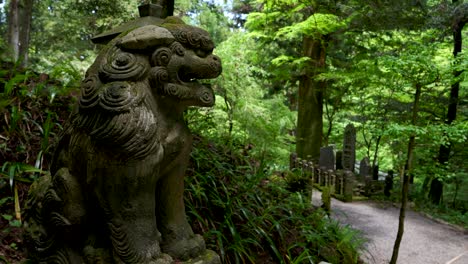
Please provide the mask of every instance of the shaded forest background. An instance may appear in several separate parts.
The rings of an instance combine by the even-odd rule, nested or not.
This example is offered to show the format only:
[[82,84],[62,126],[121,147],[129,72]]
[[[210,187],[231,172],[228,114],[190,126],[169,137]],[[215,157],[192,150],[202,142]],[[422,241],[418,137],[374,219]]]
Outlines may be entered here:
[[[373,166],[382,171],[395,170],[395,192],[389,199],[397,201],[404,174],[410,183],[409,199],[420,209],[460,225],[468,226],[468,111],[466,70],[468,58],[463,40],[467,37],[468,4],[463,1],[385,0],[373,1],[351,0],[336,1],[318,0],[268,0],[198,1],[183,0],[175,2],[175,15],[210,32],[217,46],[214,52],[223,60],[223,75],[213,82],[217,105],[210,109],[188,109],[186,116],[192,131],[206,141],[204,146],[225,146],[220,163],[225,170],[246,175],[246,170],[232,169],[228,163],[246,167],[251,175],[261,175],[262,182],[277,179],[278,171],[287,171],[290,152],[297,152],[299,157],[317,160],[320,147],[333,144],[341,150],[344,127],[351,122],[357,129],[357,160],[369,157]],[[138,16],[136,7],[144,1],[44,0],[5,0],[0,15],[0,60],[2,64],[0,72],[0,207],[16,208],[10,213],[2,214],[2,222],[14,227],[20,225],[22,204],[28,185],[47,170],[53,144],[78,94],[81,80],[101,47],[91,43],[90,38]],[[205,161],[210,152],[194,151],[205,155],[193,157]],[[19,9],[16,18],[11,10],[15,5]]]

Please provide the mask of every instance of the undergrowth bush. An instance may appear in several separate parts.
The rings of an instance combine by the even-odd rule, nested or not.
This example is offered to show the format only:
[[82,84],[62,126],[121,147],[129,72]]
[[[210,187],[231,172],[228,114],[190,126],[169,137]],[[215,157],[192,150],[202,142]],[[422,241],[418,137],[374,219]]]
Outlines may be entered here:
[[196,233],[204,233],[208,246],[221,254],[224,263],[316,263],[321,260],[333,263],[358,263],[358,251],[364,243],[357,232],[341,226],[336,222],[328,218],[323,210],[312,207],[309,194],[302,192],[291,192],[286,189],[288,184],[282,176],[263,174],[261,170],[254,174],[248,156],[238,157],[229,149],[197,137],[191,157],[191,163],[186,180],[186,202],[187,212]]
[[40,74],[24,69],[18,69],[14,63],[2,61],[0,65],[0,213],[0,240],[2,244],[0,248],[0,256],[8,257],[8,261],[20,261],[24,254],[21,238],[21,209],[24,204],[30,184],[42,174],[48,173],[51,150],[57,134],[62,130],[61,126],[70,114],[71,105],[74,101],[73,90],[59,82],[52,79],[46,74]]

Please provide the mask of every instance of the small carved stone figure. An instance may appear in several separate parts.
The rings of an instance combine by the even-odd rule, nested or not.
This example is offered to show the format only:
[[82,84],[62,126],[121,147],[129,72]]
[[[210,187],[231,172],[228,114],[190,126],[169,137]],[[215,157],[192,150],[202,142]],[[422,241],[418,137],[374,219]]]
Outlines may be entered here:
[[191,149],[192,137],[183,120],[183,111],[189,106],[213,106],[214,94],[209,85],[202,84],[197,80],[216,78],[221,72],[221,60],[212,53],[214,45],[207,32],[201,29],[187,25],[175,17],[167,17],[161,25],[148,25],[124,32],[110,42],[103,50],[89,69],[81,86],[81,96],[76,109],[65,126],[54,154],[50,175],[39,179],[31,188],[28,205],[25,241],[29,243],[30,258],[37,263],[133,263],[137,264],[162,263],[220,263],[219,258],[214,252],[206,250],[203,237],[194,234],[186,219],[183,198],[184,185],[183,180]]

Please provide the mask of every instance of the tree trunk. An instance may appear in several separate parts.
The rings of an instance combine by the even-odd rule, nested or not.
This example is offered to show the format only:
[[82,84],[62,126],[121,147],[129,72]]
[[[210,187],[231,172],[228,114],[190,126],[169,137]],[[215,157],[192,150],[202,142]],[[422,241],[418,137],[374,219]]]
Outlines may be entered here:
[[15,62],[19,62],[19,65],[23,67],[27,65],[28,59],[28,52],[29,46],[31,25],[32,13],[32,9],[34,0],[11,0],[9,4],[8,19],[8,29],[7,42],[12,52],[12,57]]
[[19,57],[19,46],[20,48],[19,39],[20,34],[19,15],[19,1],[21,0],[11,0],[9,4],[8,15],[8,29],[7,42],[12,52],[12,57],[15,62],[18,61]]
[[327,121],[327,125],[328,127],[326,133],[323,137],[323,144],[324,146],[328,146],[329,143],[329,139],[333,130],[334,118],[334,117],[336,113],[336,109],[330,110],[329,105],[329,104],[325,102],[324,104],[326,113]]
[[376,140],[376,143],[373,160],[372,162],[372,166],[373,168],[377,166],[378,162],[378,155],[380,143],[382,137],[383,136],[379,135]]
[[[462,31],[465,25],[468,21],[468,14],[459,14],[459,12],[463,12],[467,9],[459,5],[459,7],[455,13],[455,15],[458,19],[453,25],[453,40],[454,46],[453,53],[455,59],[462,50]],[[459,92],[460,81],[456,81],[451,87],[449,104],[447,113],[447,117],[445,123],[449,125],[456,119],[457,109],[458,104]],[[439,178],[435,178],[431,180],[431,185],[429,193],[429,197],[431,201],[435,204],[439,204],[441,202],[443,193],[443,183]],[[438,160],[439,165],[443,165],[449,161],[449,159],[451,148],[451,143],[445,145],[441,145],[439,149]],[[455,71],[453,76],[457,79],[462,73],[462,71]],[[453,0],[452,3],[457,3],[459,0]]]
[[296,138],[296,151],[299,157],[303,159],[310,159],[318,161],[320,153],[320,149],[322,141],[322,135],[323,123],[322,119],[323,109],[323,89],[325,89],[325,83],[315,80],[315,77],[325,68],[326,48],[323,43],[324,40],[314,39],[308,37],[304,37],[303,42],[303,56],[311,58],[310,69],[305,69],[305,73],[301,78],[299,86],[297,133]]
[[21,16],[19,20],[21,25],[20,30],[20,42],[19,57],[22,66],[26,66],[28,63],[28,57],[29,51],[30,37],[32,17],[32,11],[34,0],[22,0],[23,5],[21,7],[20,14]]
[[[399,223],[397,235],[394,245],[392,256],[390,264],[396,264],[398,256],[400,244],[403,236],[404,230],[404,222],[406,210],[408,193],[409,189],[409,180],[412,173],[413,160],[415,143],[415,135],[410,136],[408,144],[407,157],[405,168],[406,170],[404,174],[403,181],[401,201],[401,206],[400,210]],[[421,93],[422,86],[419,84],[416,85],[416,90],[412,112],[412,125],[416,125],[417,116],[419,105],[419,101]]]

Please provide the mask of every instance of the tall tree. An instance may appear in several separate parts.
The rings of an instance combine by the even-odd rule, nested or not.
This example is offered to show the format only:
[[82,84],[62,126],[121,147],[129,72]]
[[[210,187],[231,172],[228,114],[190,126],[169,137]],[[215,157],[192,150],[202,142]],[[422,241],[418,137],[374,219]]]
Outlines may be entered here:
[[[403,236],[404,230],[404,224],[409,188],[410,177],[410,173],[412,173],[414,152],[416,135],[412,134],[409,139],[408,143],[407,156],[407,160],[405,166],[405,172],[403,178],[403,182],[401,200],[401,206],[400,210],[398,230],[390,262],[390,264],[396,264],[398,257],[399,249],[401,241]],[[416,91],[414,97],[414,103],[412,111],[412,117],[411,124],[416,125],[418,111],[421,93],[422,85],[418,83],[416,86]]]
[[[468,20],[468,4],[462,3],[456,7],[453,18],[452,28],[453,38],[453,55],[455,59],[462,50],[462,31]],[[451,85],[447,115],[445,121],[446,125],[451,125],[456,119],[460,85],[460,76],[464,71],[460,69],[458,69],[453,72],[456,81]],[[429,197],[433,203],[438,204],[441,202],[443,193],[443,183],[438,177],[434,177],[431,182]],[[438,163],[443,167],[449,160],[452,147],[452,143],[440,145],[438,156]],[[459,0],[453,0],[452,4],[458,4]]]
[[408,86],[415,90],[413,98],[410,121],[408,126],[409,136],[403,181],[399,222],[398,230],[390,263],[395,264],[397,260],[400,245],[404,231],[404,225],[410,180],[413,176],[414,162],[415,158],[416,136],[421,133],[418,124],[418,118],[421,100],[422,89],[436,82],[440,77],[439,69],[435,66],[433,61],[434,53],[434,49],[430,47],[426,47],[421,44],[413,44],[410,42],[400,54],[398,57],[390,59],[393,70],[401,79],[405,80]]
[[318,75],[323,72],[326,66],[326,48],[327,42],[325,36],[320,36],[315,39],[309,36],[304,36],[303,41],[303,56],[310,59],[309,64],[301,78],[299,83],[298,118],[297,122],[296,151],[299,157],[304,158],[311,158],[314,160],[318,160],[322,143],[323,119],[322,120],[323,110],[323,93],[326,88],[326,83],[317,79]]
[[[299,47],[298,43],[301,43],[300,50],[296,49],[291,52],[285,48],[277,49],[288,53],[278,54],[271,64],[278,67],[289,64],[289,74],[284,74],[289,80],[289,84],[298,84],[298,115],[296,139],[296,151],[299,157],[317,159],[322,142],[323,126],[322,116],[324,95],[331,96],[326,87],[332,83],[321,81],[320,75],[341,63],[334,65],[336,61],[342,60],[346,52],[339,41],[350,37],[348,33],[357,31],[357,35],[363,32],[389,30],[397,28],[416,28],[422,24],[424,13],[425,1],[390,0],[378,1],[345,0],[341,1],[319,0],[315,1],[301,0],[267,0],[259,2],[263,5],[261,11],[250,13],[247,20],[246,27],[255,32],[260,39],[282,44],[283,47]],[[327,136],[332,132],[327,131]],[[296,68],[296,73],[292,69]],[[328,128],[332,127],[329,123]]]
[[30,38],[31,24],[32,14],[32,10],[34,2],[33,0],[10,0],[9,4],[8,15],[8,25],[7,42],[12,52],[12,57],[15,62],[19,62],[21,66],[27,65],[28,61],[28,53]]
[[339,18],[331,13],[329,5],[321,5],[315,2],[305,1],[266,1],[262,12],[251,13],[248,18],[246,26],[251,30],[260,34],[265,42],[290,43],[282,46],[297,47],[298,42],[302,43],[299,49],[281,49],[284,53],[277,53],[276,58],[272,59],[272,64],[277,67],[276,71],[285,65],[289,65],[289,70],[293,74],[281,73],[292,84],[298,83],[298,114],[296,134],[296,152],[300,158],[318,160],[322,143],[323,125],[322,117],[323,113],[323,93],[326,88],[326,83],[316,78],[327,69],[327,49],[330,35],[345,26],[344,22]]

